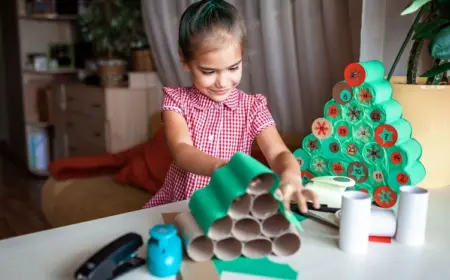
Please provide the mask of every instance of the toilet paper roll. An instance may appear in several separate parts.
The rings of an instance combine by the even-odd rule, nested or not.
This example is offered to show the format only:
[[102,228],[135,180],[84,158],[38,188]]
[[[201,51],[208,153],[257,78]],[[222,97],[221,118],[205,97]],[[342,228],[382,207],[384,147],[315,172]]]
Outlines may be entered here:
[[264,194],[256,196],[256,195],[252,196],[251,201],[251,207],[250,211],[251,215],[256,218],[262,220],[267,218],[271,216],[277,212],[279,207],[279,203],[278,202],[271,193],[266,193],[268,194]]
[[324,118],[318,118],[313,121],[311,128],[312,130],[312,134],[318,139],[322,140],[326,139],[332,135],[333,133],[333,127],[329,120],[328,120]]
[[348,139],[350,140],[344,142],[342,146],[343,146],[343,150],[344,160],[349,162],[358,161],[362,161],[362,151],[363,145],[361,142],[357,141],[354,139]]
[[363,159],[367,162],[369,166],[376,165],[386,165],[387,163],[387,158],[385,149],[379,145],[375,142],[368,142],[370,143],[366,143],[363,147],[362,152]]
[[322,141],[321,148],[321,152],[324,157],[328,159],[333,159],[342,158],[342,145],[340,141],[336,138],[332,136]]
[[428,207],[429,194],[427,190],[423,188],[412,186],[404,186],[400,188],[400,196],[397,217],[397,226],[395,240],[399,243],[412,246],[420,246],[425,242]]
[[[395,214],[392,210],[375,207],[372,206],[370,213],[369,232],[369,236],[390,237],[394,237],[396,232],[397,222],[397,218]],[[336,212],[336,217],[339,223],[341,214],[341,210]]]
[[377,60],[369,60],[371,61],[359,62],[355,62],[350,64],[345,68],[344,72],[344,76],[345,80],[350,86],[355,87],[362,85],[362,84],[378,80],[384,79],[384,74],[385,72],[383,64]]
[[368,122],[372,124],[377,126],[381,124],[387,123],[391,123],[401,118],[402,114],[402,108],[400,103],[393,99],[388,100],[382,103],[371,106],[367,109],[366,117]]
[[309,134],[303,139],[302,146],[305,151],[311,155],[320,154],[320,151],[321,143],[313,134]]
[[190,212],[182,212],[175,217],[174,222],[175,226],[179,229],[182,237],[184,246],[185,246],[188,257],[195,261],[199,261],[199,262],[208,260],[212,258],[214,254],[214,244],[212,240],[204,235],[204,233],[197,223],[194,218]]
[[310,165],[310,161],[311,157],[309,153],[308,153],[302,148],[298,148],[300,149],[295,150],[293,154],[300,166],[300,170],[306,170],[308,169]]
[[311,181],[311,180],[314,176],[311,172],[310,170],[303,170],[301,171],[302,181],[303,185],[305,185]]
[[344,105],[349,103],[353,98],[353,88],[345,81],[341,81],[337,83],[333,87],[332,91],[333,99],[339,104]]
[[335,132],[333,136],[341,141],[345,141],[352,138],[352,127],[348,121],[345,121],[341,120],[343,121],[337,121],[334,125],[334,129]]
[[355,161],[350,163],[347,169],[347,177],[348,177],[354,180],[357,184],[364,183],[368,180],[369,174],[368,168],[366,164],[363,162],[359,161]]
[[333,99],[331,99],[325,104],[324,109],[324,117],[331,122],[331,124],[335,123],[337,121],[342,120],[342,106]]
[[388,183],[391,188],[398,192],[401,186],[406,185],[416,185],[422,181],[425,177],[426,171],[422,163],[417,161],[404,168],[400,169],[396,169],[391,171],[388,176]]
[[369,170],[369,178],[368,183],[372,185],[372,186],[376,186],[387,185],[388,183],[387,179],[388,177],[388,172],[385,164],[384,166],[381,165],[370,165]]
[[347,173],[347,171],[349,163],[340,159],[331,159],[328,163],[328,167],[327,167],[331,174],[337,176],[345,176]]
[[359,123],[364,117],[365,113],[364,109],[360,104],[355,101],[351,101],[347,106],[343,107],[344,120],[348,121],[351,125]]
[[278,212],[273,215],[269,217],[262,221],[261,230],[262,235],[263,235],[270,238],[274,238],[279,236],[288,231],[291,225],[289,221],[286,219],[284,215]]
[[263,237],[262,236],[244,243],[243,245],[242,254],[244,256],[252,259],[265,257],[271,254],[272,250],[272,242],[269,238]]
[[327,173],[327,168],[329,160],[322,155],[316,155],[311,158],[310,167],[309,169],[311,170],[313,174],[317,176],[326,175]]
[[285,257],[293,255],[298,252],[301,246],[301,240],[295,228],[292,225],[288,230],[277,237],[273,239],[272,248],[272,253],[276,256]]
[[262,232],[260,220],[259,222],[257,218],[250,216],[248,216],[235,221],[231,232],[232,236],[238,240],[243,242],[251,240],[261,235],[261,230]]
[[370,106],[376,104],[382,103],[392,98],[393,90],[392,86],[390,82],[384,79],[380,79],[375,81],[370,82],[366,82],[359,88],[359,92],[355,96],[359,103],[364,106]]
[[268,174],[263,174],[256,177],[250,182],[246,190],[247,193],[251,195],[257,195],[261,194],[268,193],[272,187],[273,186],[274,178],[272,174],[266,173]]
[[363,192],[357,191],[346,191],[342,196],[342,203],[339,233],[339,248],[345,252],[355,254],[366,254],[368,250],[370,225],[371,199],[369,195]]
[[362,121],[357,124],[352,125],[352,132],[354,139],[361,142],[366,143],[373,139],[374,133],[374,128],[369,124],[366,122]]
[[412,133],[412,129],[411,124],[407,121],[402,118],[394,122],[389,124],[382,124],[375,128],[375,139],[378,144],[386,149],[395,145],[399,145],[405,142],[411,138]]
[[389,163],[392,169],[404,168],[410,165],[419,160],[422,154],[422,148],[420,143],[416,139],[412,138],[408,140],[397,146],[394,146],[388,149],[387,151]]
[[245,193],[234,200],[229,208],[228,212],[228,216],[229,216],[233,219],[239,219],[246,216],[250,213],[251,205],[252,202],[251,197],[248,193]]
[[208,237],[214,240],[219,240],[228,237],[231,233],[233,226],[233,221],[231,217],[230,216],[226,216],[217,220],[211,225],[207,234]]
[[379,207],[384,208],[389,208],[393,207],[396,203],[398,198],[397,192],[388,186],[377,186],[374,190],[373,196],[375,202]]
[[231,237],[229,237],[215,242],[214,250],[214,254],[217,258],[221,260],[228,261],[235,260],[241,255],[243,246],[242,242],[241,242],[235,238]]

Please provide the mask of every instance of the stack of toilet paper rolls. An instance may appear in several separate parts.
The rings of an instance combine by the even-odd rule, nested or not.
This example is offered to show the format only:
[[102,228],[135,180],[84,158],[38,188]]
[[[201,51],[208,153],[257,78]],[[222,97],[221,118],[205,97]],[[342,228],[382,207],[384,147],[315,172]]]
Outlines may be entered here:
[[299,234],[287,219],[279,211],[279,204],[270,191],[271,185],[264,181],[269,177],[256,177],[248,186],[245,193],[235,198],[228,210],[227,215],[215,221],[206,233],[198,224],[191,212],[184,212],[177,215],[175,219],[175,225],[180,231],[186,251],[188,257],[195,261],[206,261],[215,257],[222,260],[230,261],[242,256],[250,258],[261,258],[269,255],[284,256],[289,256],[296,253],[300,248],[301,243]]

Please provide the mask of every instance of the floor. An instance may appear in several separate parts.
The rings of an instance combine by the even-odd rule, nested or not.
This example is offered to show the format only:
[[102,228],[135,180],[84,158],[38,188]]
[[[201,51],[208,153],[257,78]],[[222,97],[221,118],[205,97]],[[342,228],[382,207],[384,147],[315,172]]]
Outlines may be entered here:
[[40,197],[41,191],[44,181],[44,179],[34,177],[21,168],[6,159],[0,153],[0,240],[26,234],[48,229],[50,228],[42,213],[40,205]]

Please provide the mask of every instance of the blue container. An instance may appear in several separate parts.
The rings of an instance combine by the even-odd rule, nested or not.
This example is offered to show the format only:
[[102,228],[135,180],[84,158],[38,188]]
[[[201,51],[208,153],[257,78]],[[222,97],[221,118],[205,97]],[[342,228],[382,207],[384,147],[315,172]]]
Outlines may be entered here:
[[183,257],[182,242],[179,236],[178,236],[176,227],[171,224],[161,224],[153,226],[149,231],[150,237],[147,246],[147,264],[149,272],[154,276],[162,278],[176,275],[179,271],[181,267]]

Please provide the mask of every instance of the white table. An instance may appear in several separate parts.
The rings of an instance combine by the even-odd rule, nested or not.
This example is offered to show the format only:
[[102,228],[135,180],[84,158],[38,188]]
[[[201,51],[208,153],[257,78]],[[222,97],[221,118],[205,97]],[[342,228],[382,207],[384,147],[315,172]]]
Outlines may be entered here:
[[[365,257],[349,255],[339,250],[337,246],[337,231],[311,221],[304,221],[305,232],[302,236],[302,247],[297,255],[289,258],[272,258],[278,262],[289,262],[299,273],[299,280],[318,279],[375,280],[424,279],[429,280],[450,279],[450,188],[431,190],[428,220],[426,245],[418,248],[408,247],[393,243],[389,244],[371,243],[369,253]],[[186,211],[187,202],[180,202],[152,209],[147,209],[31,234],[0,241],[0,279],[35,280],[52,280],[73,279],[74,270],[91,255],[105,245],[122,234],[132,231],[141,234],[146,244],[149,228],[155,224],[163,222],[160,214],[165,212]],[[121,277],[120,280],[142,279],[156,279],[148,274],[145,266]],[[227,273],[222,275],[222,279],[261,279],[253,277]],[[145,256],[146,247],[144,244],[139,251],[139,256]]]

